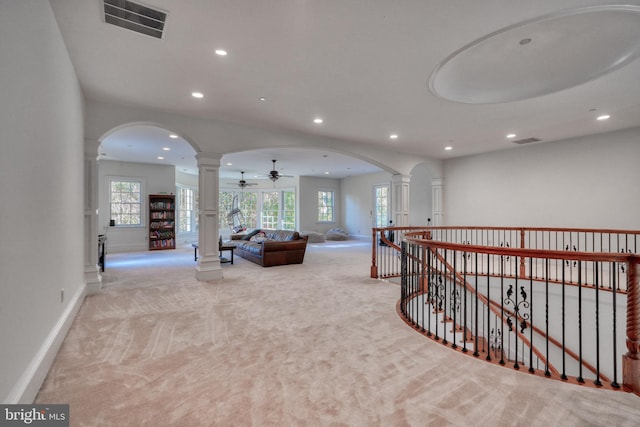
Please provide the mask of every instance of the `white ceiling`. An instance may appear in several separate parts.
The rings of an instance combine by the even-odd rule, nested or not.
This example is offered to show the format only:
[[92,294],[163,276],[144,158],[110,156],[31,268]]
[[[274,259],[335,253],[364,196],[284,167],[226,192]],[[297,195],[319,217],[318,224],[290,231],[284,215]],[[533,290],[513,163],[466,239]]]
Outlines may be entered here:
[[[168,12],[164,38],[157,39],[104,23],[101,0],[50,0],[86,98],[138,106],[202,118],[213,118],[269,128],[329,137],[440,159],[517,147],[504,136],[515,132],[517,139],[536,137],[546,142],[640,125],[640,61],[635,58],[640,45],[640,35],[634,32],[637,12],[625,11],[624,19],[614,14],[589,16],[579,25],[541,21],[532,26],[517,26],[545,15],[560,16],[565,9],[618,2],[578,0],[513,1],[509,0],[459,1],[413,0],[272,0],[268,1],[188,0],[144,0],[145,5]],[[500,43],[481,46],[482,65],[475,59],[462,64],[471,76],[492,75],[494,83],[513,78],[505,90],[527,84],[537,88],[533,98],[510,102],[466,103],[446,100],[430,91],[429,82],[433,72],[455,53],[479,39],[493,40],[490,36],[512,26],[514,31],[501,32],[500,42],[515,46],[527,36],[533,41],[514,50],[528,63],[527,73],[513,72],[517,68],[509,49],[500,48]],[[222,160],[223,173],[238,174],[240,170],[269,172],[272,158],[277,159],[281,173],[323,175],[329,154],[335,177],[380,169],[317,150],[267,149],[263,151],[225,156]],[[101,148],[107,158],[152,162],[167,142],[167,131],[142,127],[113,133]],[[193,151],[187,144],[186,150],[175,148],[175,164],[184,169],[194,168]],[[615,62],[601,75],[585,73],[585,67],[593,67],[593,57]],[[561,79],[565,88],[544,95],[546,88]],[[215,56],[214,49],[227,49],[228,56]],[[595,121],[599,114],[610,114],[610,120]],[[204,99],[193,99],[192,91],[203,92]],[[323,124],[312,123],[317,116],[324,118]],[[607,55],[620,47],[620,56]],[[192,163],[180,164],[181,156]],[[624,3],[640,6],[638,0]],[[235,164],[225,169],[226,161]]]
[[[267,148],[259,150],[226,154],[221,158],[220,177],[239,180],[241,171],[245,171],[245,179],[267,179],[267,173],[273,169],[272,160],[276,159],[276,170],[282,175],[323,177],[341,179],[349,176],[382,171],[378,167],[363,161],[334,152],[300,148]],[[177,170],[190,174],[197,174],[197,168],[194,149],[183,138],[172,139],[169,131],[153,126],[136,125],[118,130],[107,137],[101,145],[100,159],[176,165]],[[159,155],[165,159],[158,159]]]

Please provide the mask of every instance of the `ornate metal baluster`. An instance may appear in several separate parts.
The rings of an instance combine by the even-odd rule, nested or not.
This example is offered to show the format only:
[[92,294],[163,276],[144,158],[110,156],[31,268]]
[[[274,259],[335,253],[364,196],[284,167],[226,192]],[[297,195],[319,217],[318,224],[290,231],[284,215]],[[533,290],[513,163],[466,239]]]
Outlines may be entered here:
[[599,308],[599,273],[599,262],[594,262],[595,272],[595,322],[596,344],[596,378],[594,382],[595,385],[600,386],[602,385],[600,378],[600,341]]
[[425,301],[425,295],[428,295],[428,285],[426,290],[425,288],[426,278],[428,277],[428,273],[429,272],[425,273],[425,262],[428,262],[429,250],[428,248],[423,246],[421,252],[420,267],[420,284],[422,297],[421,306],[422,315],[421,328],[421,332],[425,332],[425,322],[424,315],[426,302]]
[[579,374],[577,378],[577,382],[584,383],[584,380],[582,375],[583,371],[583,356],[582,349],[583,351],[582,332],[582,270],[581,265],[582,261],[578,261],[580,266],[578,270],[578,317],[579,349]]
[[[525,286],[520,286],[520,290],[519,294],[522,300],[518,300],[518,292],[515,292],[513,283],[508,287],[504,301],[504,306],[513,306],[513,319],[511,315],[508,315],[506,321],[510,332],[514,332],[514,328],[517,324],[521,333],[523,333],[527,327],[527,320],[529,320],[531,316],[530,310],[530,303],[528,300],[528,295],[524,287]],[[517,335],[517,331],[515,331],[515,344],[516,351],[514,368],[519,370],[518,358]],[[515,287],[517,287],[517,279],[516,277]]]
[[549,260],[547,257],[545,260],[545,270],[546,268],[545,279],[545,334],[546,350],[545,373],[546,378],[551,376],[549,368],[549,305]]
[[615,388],[621,388],[617,381],[617,322],[617,312],[616,299],[617,289],[616,284],[615,263],[612,263],[611,269],[612,273],[612,284],[613,288],[612,297],[612,305],[613,327],[613,332],[612,336],[613,340],[613,376],[611,386]]
[[[530,310],[529,316],[530,324],[533,326],[530,328],[529,349],[529,372],[533,373],[535,370],[533,366],[533,349],[534,345],[533,340],[533,334],[534,330],[533,325],[533,310]],[[531,303],[533,303],[533,277],[530,273],[529,290],[529,294],[531,297]],[[530,261],[529,266],[531,272],[533,268],[533,257],[529,257]],[[524,298],[526,299],[526,294],[524,294]]]
[[[490,304],[491,300],[490,295],[491,275],[489,274],[491,259],[491,255],[487,254],[487,304],[486,308],[487,336],[490,337],[491,333],[489,329],[490,327],[490,314],[491,316]],[[491,361],[491,353],[490,349],[487,349],[487,353],[486,360]]]
[[462,352],[466,353],[468,350],[466,345],[467,341],[467,314],[468,310],[467,291],[467,258],[466,251],[463,255],[463,307],[464,311],[463,312],[463,323],[462,327],[463,339],[463,347]]
[[[505,314],[504,307],[504,301],[501,297],[501,306],[500,329],[500,334],[501,344],[500,348],[501,352],[500,364],[503,365],[505,364],[504,355],[504,348],[502,345],[502,336],[504,336],[504,318]],[[504,260],[501,256],[500,267],[500,295],[504,295]]]
[[443,344],[448,344],[447,337],[447,296],[446,285],[448,281],[447,278],[447,274],[446,270],[447,266],[447,258],[448,250],[444,250],[444,259],[442,265],[442,274],[445,278],[442,284],[442,292],[443,314]]
[[452,289],[450,310],[453,321],[453,341],[452,348],[457,348],[456,339],[457,317],[457,313],[460,309],[460,294],[457,288],[456,272],[457,262],[457,254],[454,250],[453,259]]
[[474,294],[475,302],[475,307],[474,330],[474,351],[473,356],[479,356],[478,347],[479,330],[478,329],[479,325],[478,316],[478,304],[479,300],[478,295],[478,254],[476,251],[475,256],[475,296]]

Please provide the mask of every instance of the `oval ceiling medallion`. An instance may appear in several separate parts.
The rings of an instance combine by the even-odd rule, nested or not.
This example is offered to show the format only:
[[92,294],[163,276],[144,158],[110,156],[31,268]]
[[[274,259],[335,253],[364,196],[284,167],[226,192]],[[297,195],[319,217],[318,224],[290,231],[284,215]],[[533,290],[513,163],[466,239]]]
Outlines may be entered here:
[[640,6],[618,5],[605,5],[567,10],[533,19],[505,28],[474,41],[446,58],[432,73],[429,80],[430,90],[436,95],[449,100],[465,103],[497,103],[523,100],[567,89],[598,78],[635,60],[640,54]]

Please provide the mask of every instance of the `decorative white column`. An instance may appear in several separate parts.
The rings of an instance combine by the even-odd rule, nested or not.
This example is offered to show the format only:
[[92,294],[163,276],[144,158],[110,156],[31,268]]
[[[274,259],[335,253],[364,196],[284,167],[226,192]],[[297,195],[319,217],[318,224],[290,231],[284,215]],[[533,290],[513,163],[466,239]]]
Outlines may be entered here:
[[198,264],[196,268],[196,278],[201,281],[217,280],[223,278],[222,269],[220,264],[218,243],[219,227],[219,170],[221,155],[216,153],[198,153],[196,157],[198,162],[199,172],[199,251]]
[[443,226],[443,219],[444,214],[443,209],[443,177],[432,178],[432,226]]
[[98,265],[98,194],[99,189],[98,180],[98,164],[97,160],[100,142],[86,139],[84,147],[84,265],[84,278],[87,289],[87,294],[95,294],[101,291],[102,283],[102,279]]
[[394,226],[408,226],[409,224],[410,176],[401,175],[393,175],[392,180],[392,199],[393,197],[392,205]]

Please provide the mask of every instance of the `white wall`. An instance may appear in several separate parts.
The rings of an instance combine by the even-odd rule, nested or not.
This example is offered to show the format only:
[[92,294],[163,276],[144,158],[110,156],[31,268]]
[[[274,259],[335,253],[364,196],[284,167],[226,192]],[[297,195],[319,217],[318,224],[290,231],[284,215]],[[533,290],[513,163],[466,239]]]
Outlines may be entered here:
[[[98,229],[100,233],[107,232],[107,248],[109,252],[143,251],[148,249],[148,212],[146,208],[149,194],[175,194],[176,189],[175,184],[175,166],[168,166],[140,163],[100,160],[98,165],[99,171],[99,204]],[[140,178],[143,183],[143,210],[142,215],[143,225],[139,227],[109,227],[110,214],[109,203],[109,179],[111,177],[133,177]]]
[[414,226],[420,226],[427,225],[427,220],[431,217],[433,226],[432,209],[432,179],[436,176],[434,170],[424,163],[415,167],[412,171],[409,192],[410,205],[409,208],[409,225]]
[[0,1],[0,94],[0,200],[0,223],[2,239],[0,249],[0,401],[7,403],[32,402],[84,297],[83,214],[83,143],[83,100],[78,82],[49,3],[37,0]]
[[[340,180],[329,178],[321,178],[302,176],[299,179],[299,207],[300,211],[299,218],[299,231],[315,231],[323,234],[330,229],[339,227],[343,228],[341,221],[341,213],[343,209],[341,205],[341,191]],[[335,221],[331,223],[318,222],[318,205],[317,192],[320,190],[334,191],[335,202],[334,211],[334,217]]]
[[535,226],[640,229],[640,164],[640,128],[588,136],[574,139],[515,148],[503,151],[448,160],[444,164],[444,220],[446,225]]
[[391,186],[392,175],[385,172],[361,175],[346,178],[341,180],[342,198],[341,202],[344,207],[342,220],[345,230],[352,236],[356,238],[371,239],[371,230],[374,224],[373,201],[373,189],[374,185],[383,184],[387,184]]

